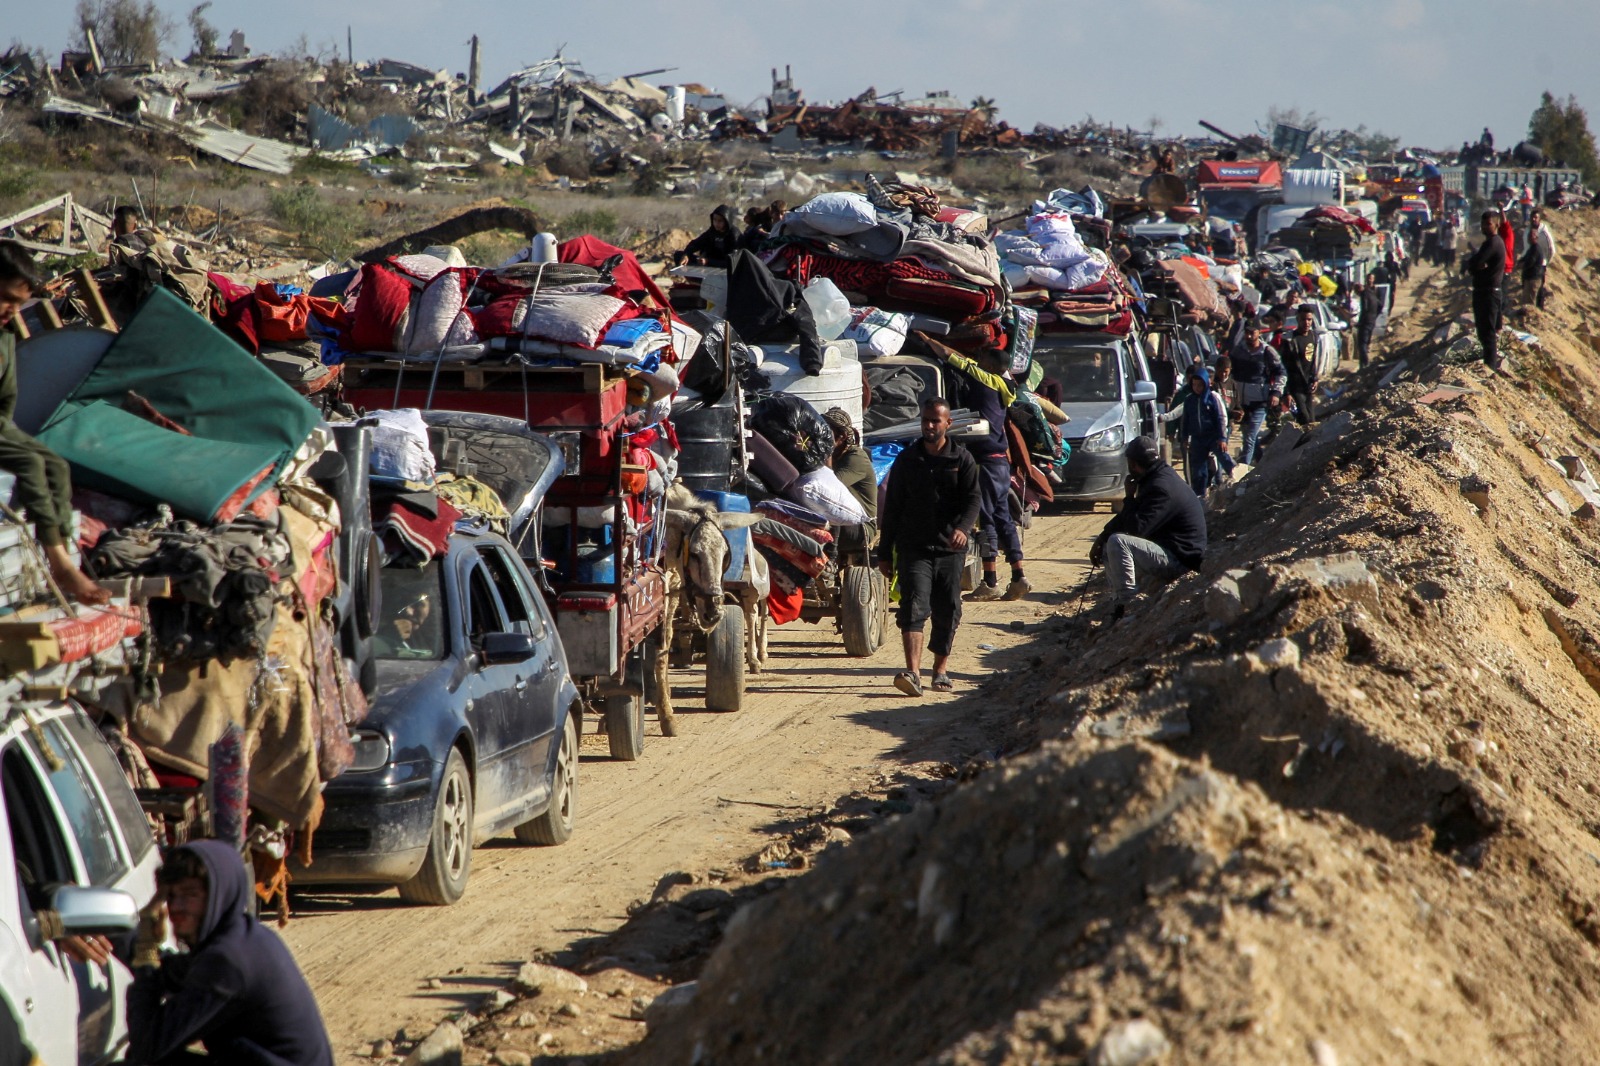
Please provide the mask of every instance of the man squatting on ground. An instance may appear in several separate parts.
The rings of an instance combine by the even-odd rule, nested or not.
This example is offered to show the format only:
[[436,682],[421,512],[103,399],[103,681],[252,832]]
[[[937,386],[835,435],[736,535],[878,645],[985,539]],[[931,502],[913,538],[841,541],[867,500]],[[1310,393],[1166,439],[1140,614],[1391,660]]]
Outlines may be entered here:
[[1129,444],[1124,453],[1138,493],[1108,522],[1090,549],[1091,566],[1105,562],[1107,585],[1114,604],[1113,619],[1122,617],[1130,601],[1144,588],[1168,583],[1187,571],[1200,569],[1208,541],[1203,503],[1170,465],[1162,460],[1155,439],[1142,435]]
[[896,622],[902,633],[906,667],[893,679],[897,689],[909,696],[922,696],[921,669],[925,623],[932,617],[932,632],[926,644],[934,656],[932,687],[939,692],[954,688],[948,674],[948,662],[961,613],[961,581],[969,540],[983,505],[978,466],[970,451],[949,439],[950,407],[944,398],[925,400],[921,410],[921,440],[903,450],[891,466],[880,522],[880,566],[887,577],[898,573],[900,597]]

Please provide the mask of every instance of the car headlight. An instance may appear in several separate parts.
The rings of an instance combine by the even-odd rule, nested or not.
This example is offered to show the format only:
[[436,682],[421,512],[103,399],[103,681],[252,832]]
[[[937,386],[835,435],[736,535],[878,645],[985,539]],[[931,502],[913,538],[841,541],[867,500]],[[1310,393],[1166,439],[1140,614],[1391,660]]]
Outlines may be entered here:
[[1121,424],[1115,424],[1104,429],[1087,435],[1082,442],[1082,449],[1087,452],[1110,452],[1122,450],[1126,443],[1125,427]]
[[346,772],[356,772],[378,770],[389,762],[391,748],[388,739],[382,732],[370,729],[360,729],[352,732],[350,738],[355,753],[353,761]]

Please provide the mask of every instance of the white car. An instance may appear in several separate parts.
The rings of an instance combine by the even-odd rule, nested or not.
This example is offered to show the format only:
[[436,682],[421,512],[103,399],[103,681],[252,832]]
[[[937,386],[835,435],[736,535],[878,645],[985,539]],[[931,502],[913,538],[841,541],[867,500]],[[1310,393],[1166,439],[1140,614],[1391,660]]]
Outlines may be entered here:
[[132,975],[119,961],[97,966],[71,960],[58,945],[42,938],[37,911],[54,910],[67,934],[115,933],[132,929],[139,909],[153,896],[160,857],[147,819],[112,750],[79,706],[64,703],[28,713],[36,727],[13,709],[0,717],[0,798],[5,810],[5,832],[0,835],[0,868],[16,871],[9,877],[0,874],[0,1010],[9,1012],[22,1036],[42,1063],[87,1065],[113,1062],[126,1048],[125,994]]

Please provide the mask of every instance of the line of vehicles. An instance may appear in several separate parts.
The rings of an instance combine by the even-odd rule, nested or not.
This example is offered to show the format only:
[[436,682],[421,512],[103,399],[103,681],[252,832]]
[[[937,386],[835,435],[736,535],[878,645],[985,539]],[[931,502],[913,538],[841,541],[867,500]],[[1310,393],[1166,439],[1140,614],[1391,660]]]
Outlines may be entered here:
[[[704,666],[707,709],[739,711],[746,681],[766,660],[770,574],[732,503],[713,486],[699,491],[705,511],[638,488],[647,481],[622,421],[629,381],[598,366],[494,374],[444,363],[424,375],[392,359],[352,359],[345,364],[345,397],[359,408],[416,407],[424,411],[429,449],[441,469],[464,471],[493,488],[511,516],[505,532],[456,529],[443,553],[422,565],[380,565],[370,522],[348,521],[340,535],[342,648],[374,700],[353,735],[355,762],[325,786],[312,863],[290,862],[295,886],[310,892],[395,886],[408,903],[447,905],[466,893],[476,843],[505,833],[530,846],[560,845],[577,829],[579,745],[584,732],[604,731],[612,758],[632,761],[644,753],[647,707],[655,708],[663,734],[675,733],[666,666]],[[0,988],[13,1017],[47,1062],[105,1062],[116,1056],[125,1028],[120,970],[75,963],[46,935],[48,914],[65,934],[126,931],[153,890],[157,856],[145,812],[103,737],[81,712],[65,704],[41,717],[7,716],[0,733],[7,832],[0,848],[18,875],[0,889]],[[1193,324],[1148,331],[1142,323],[1128,333],[1040,333],[1031,360],[1059,385],[1069,454],[1053,491],[1057,501],[1119,501],[1124,494],[1126,442],[1157,430],[1159,388],[1152,362],[1171,345],[1209,359],[1217,353],[1209,332]],[[832,627],[846,655],[869,657],[890,635],[888,588],[875,566],[871,540],[839,530],[834,551],[804,589],[800,618]],[[864,384],[874,368],[908,370],[924,397],[958,392],[948,367],[923,355],[872,356],[840,344],[839,372]],[[346,464],[324,486],[346,515],[370,514],[367,429],[345,425],[333,435]],[[744,465],[746,395],[730,374],[727,397],[704,407],[732,410],[730,424],[707,435],[726,449],[712,461]],[[1345,325],[1319,304],[1318,329],[1336,339]],[[1025,484],[1014,502],[1026,527]],[[77,1017],[75,1029],[43,1021]],[[978,580],[975,545],[968,579]]]

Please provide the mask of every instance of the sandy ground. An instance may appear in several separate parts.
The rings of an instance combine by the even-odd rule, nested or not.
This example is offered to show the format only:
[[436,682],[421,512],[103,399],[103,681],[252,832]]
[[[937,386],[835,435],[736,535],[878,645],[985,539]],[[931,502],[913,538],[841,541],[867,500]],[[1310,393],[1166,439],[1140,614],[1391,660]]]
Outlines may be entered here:
[[631,765],[608,760],[603,737],[585,736],[578,829],[569,845],[553,849],[523,848],[504,837],[479,845],[467,896],[456,906],[438,909],[403,905],[392,890],[378,895],[301,895],[286,937],[314,989],[341,1062],[365,1058],[373,1039],[393,1036],[398,1027],[425,1034],[445,1013],[473,1005],[536,954],[558,952],[623,924],[630,902],[646,897],[664,874],[736,866],[771,841],[782,808],[820,807],[912,762],[965,760],[991,742],[971,720],[972,688],[1020,656],[1006,654],[1029,640],[1036,623],[1054,612],[1084,567],[1088,543],[1110,515],[1102,505],[1098,514],[1079,512],[1039,517],[1028,534],[1029,575],[1036,592],[1024,603],[967,604],[953,662],[958,692],[909,702],[889,685],[900,651],[888,644],[869,660],[848,659],[830,628],[799,623],[774,631],[768,670],[750,681],[747,709],[734,715],[701,710],[703,671],[675,670],[672,677],[680,715],[680,736],[662,739],[652,720],[644,758]]

